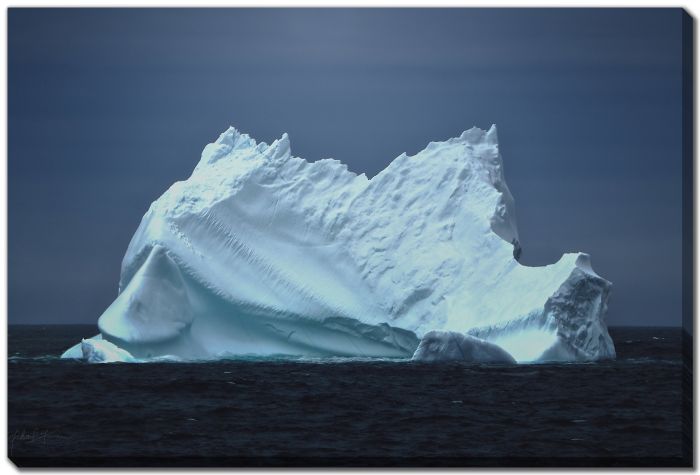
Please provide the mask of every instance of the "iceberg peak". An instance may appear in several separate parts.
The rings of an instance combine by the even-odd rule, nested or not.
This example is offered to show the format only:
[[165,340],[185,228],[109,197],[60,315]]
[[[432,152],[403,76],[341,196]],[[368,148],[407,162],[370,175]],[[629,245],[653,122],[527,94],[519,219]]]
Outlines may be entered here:
[[477,144],[482,143],[490,145],[497,145],[498,141],[496,124],[492,124],[490,128],[487,130],[482,129],[475,126],[463,132],[459,137],[459,139],[470,144]]
[[227,130],[223,132],[215,142],[217,144],[229,145],[232,149],[241,148],[248,148],[256,145],[256,141],[247,134],[241,132],[236,128],[230,125]]

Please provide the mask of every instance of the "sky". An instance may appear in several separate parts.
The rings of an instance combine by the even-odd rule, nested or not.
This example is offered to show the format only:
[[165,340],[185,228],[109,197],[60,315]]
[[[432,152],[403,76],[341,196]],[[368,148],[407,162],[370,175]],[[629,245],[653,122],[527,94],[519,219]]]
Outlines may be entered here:
[[268,143],[288,131],[293,154],[312,161],[330,157],[346,162],[352,171],[375,175],[403,151],[413,155],[432,141],[444,140],[474,126],[497,124],[507,183],[515,199],[523,264],[540,265],[556,262],[564,251],[589,252],[596,272],[614,283],[607,316],[609,325],[681,325],[681,9],[204,9],[182,10],[134,9],[10,9],[8,20],[8,152],[9,323],[94,323],[116,296],[121,262],[131,237],[149,205],[175,181],[188,178],[205,146],[231,125]]

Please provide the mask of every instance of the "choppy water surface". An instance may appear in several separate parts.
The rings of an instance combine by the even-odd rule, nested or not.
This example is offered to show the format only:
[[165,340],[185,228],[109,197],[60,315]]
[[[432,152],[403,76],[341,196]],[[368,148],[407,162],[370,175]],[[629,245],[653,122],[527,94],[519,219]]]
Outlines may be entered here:
[[91,326],[9,326],[8,453],[16,463],[26,465],[337,465],[453,465],[689,465],[690,440],[683,438],[683,402],[688,409],[689,388],[683,393],[684,370],[680,329],[611,328],[619,356],[617,361],[585,364],[501,366],[345,360],[320,361],[225,361],[204,363],[88,364],[56,358],[82,337],[97,333]]

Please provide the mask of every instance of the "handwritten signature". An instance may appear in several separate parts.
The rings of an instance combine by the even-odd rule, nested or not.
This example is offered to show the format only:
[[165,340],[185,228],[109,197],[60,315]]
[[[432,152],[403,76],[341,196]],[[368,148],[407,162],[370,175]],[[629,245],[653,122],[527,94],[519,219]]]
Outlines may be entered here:
[[48,429],[35,429],[29,430],[23,429],[14,431],[10,436],[10,453],[11,455],[14,448],[15,442],[21,442],[29,444],[41,443],[45,446],[50,433]]

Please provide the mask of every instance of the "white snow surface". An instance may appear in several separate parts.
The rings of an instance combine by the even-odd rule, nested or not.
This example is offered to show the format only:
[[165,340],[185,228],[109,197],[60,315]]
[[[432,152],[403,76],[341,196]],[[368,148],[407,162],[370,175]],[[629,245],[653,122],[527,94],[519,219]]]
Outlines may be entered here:
[[139,358],[170,354],[183,358],[215,358],[218,354],[265,355],[411,357],[421,337],[431,330],[459,331],[498,345],[520,362],[548,359],[572,361],[614,358],[615,352],[604,321],[610,283],[595,274],[585,253],[564,254],[558,262],[544,267],[524,267],[513,257],[519,246],[513,199],[505,182],[496,129],[494,125],[487,131],[474,128],[443,142],[433,142],[415,156],[401,155],[372,179],[354,173],[338,160],[328,159],[312,162],[292,156],[287,133],[271,144],[260,143],[231,127],[206,149],[189,179],[174,184],[149,207],[130,243],[122,263],[118,297],[97,322],[103,338]]

